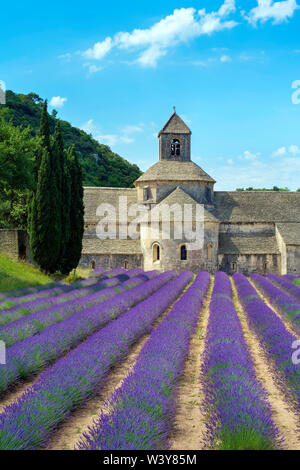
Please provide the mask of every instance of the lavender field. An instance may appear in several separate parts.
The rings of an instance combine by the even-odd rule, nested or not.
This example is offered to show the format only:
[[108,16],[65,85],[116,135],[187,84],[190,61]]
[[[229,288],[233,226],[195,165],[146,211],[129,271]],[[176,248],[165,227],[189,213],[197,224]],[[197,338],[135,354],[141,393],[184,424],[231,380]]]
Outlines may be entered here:
[[90,273],[88,279],[69,285],[59,282],[0,294],[0,344],[5,345],[5,363],[0,363],[0,449],[24,450],[45,449],[81,450],[160,449],[184,450],[219,449],[247,450],[264,449],[300,449],[300,289],[292,276],[234,274],[231,278],[221,271],[213,275],[201,271],[197,276],[188,271],[182,273],[117,269],[110,271],[98,269]]

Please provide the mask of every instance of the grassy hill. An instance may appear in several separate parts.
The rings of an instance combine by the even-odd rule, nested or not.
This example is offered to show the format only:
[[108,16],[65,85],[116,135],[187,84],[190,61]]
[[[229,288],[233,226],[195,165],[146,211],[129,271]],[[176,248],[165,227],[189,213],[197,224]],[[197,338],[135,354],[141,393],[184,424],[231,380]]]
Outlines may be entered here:
[[4,292],[12,290],[16,290],[21,288],[26,287],[37,285],[45,284],[53,281],[53,279],[46,275],[42,273],[37,269],[31,265],[23,262],[14,261],[0,253],[0,292]]
[[[72,126],[69,122],[60,120],[64,142],[66,147],[74,144],[76,149],[79,153],[84,175],[84,185],[91,186],[132,187],[133,183],[142,173],[136,164],[131,164],[114,152],[107,146],[99,143],[88,134],[82,130]],[[33,93],[25,94],[17,94],[12,91],[6,91],[6,105],[0,105],[0,116],[7,121],[11,121],[16,126],[29,126],[32,130],[32,136],[36,134],[39,128],[40,118],[43,101],[38,95]],[[49,115],[51,132],[53,133],[57,119],[55,115]]]

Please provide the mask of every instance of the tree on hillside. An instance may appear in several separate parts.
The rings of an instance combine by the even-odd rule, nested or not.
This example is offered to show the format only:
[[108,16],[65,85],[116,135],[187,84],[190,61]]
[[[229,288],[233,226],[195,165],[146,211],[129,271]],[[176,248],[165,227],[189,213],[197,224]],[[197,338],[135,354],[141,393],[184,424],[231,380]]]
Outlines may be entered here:
[[28,194],[34,187],[34,179],[33,175],[34,165],[34,159],[39,145],[38,140],[31,136],[30,128],[23,129],[20,127],[15,127],[11,122],[7,122],[0,118],[0,228],[25,228],[27,216],[26,213],[26,199]]
[[83,184],[82,171],[74,145],[67,150],[67,158],[71,183],[70,202],[71,200],[70,209],[70,224],[69,239],[67,244],[63,261],[62,272],[68,273],[77,267],[81,256],[82,246],[82,241],[84,229],[84,215],[83,192]]

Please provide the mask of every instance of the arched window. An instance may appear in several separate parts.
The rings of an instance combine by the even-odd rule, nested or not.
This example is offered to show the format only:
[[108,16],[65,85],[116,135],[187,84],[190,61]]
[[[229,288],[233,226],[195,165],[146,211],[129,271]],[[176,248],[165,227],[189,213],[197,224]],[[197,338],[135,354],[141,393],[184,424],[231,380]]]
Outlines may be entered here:
[[212,261],[212,245],[210,242],[207,246],[207,259],[208,261]]
[[95,269],[95,262],[93,259],[91,262],[91,269]]
[[232,264],[232,271],[235,272],[237,271],[237,264],[238,263],[234,262]]
[[156,244],[153,245],[153,262],[159,261],[160,259],[160,245],[156,243]]
[[126,269],[128,269],[128,262],[126,259],[124,262],[124,266],[122,266]]
[[179,156],[180,154],[180,141],[177,139],[172,139],[171,144],[171,155],[174,156]]
[[267,273],[268,269],[268,262],[264,262],[263,268],[265,273]]
[[186,245],[182,245],[180,249],[180,258],[182,261],[186,261],[187,259],[187,252]]

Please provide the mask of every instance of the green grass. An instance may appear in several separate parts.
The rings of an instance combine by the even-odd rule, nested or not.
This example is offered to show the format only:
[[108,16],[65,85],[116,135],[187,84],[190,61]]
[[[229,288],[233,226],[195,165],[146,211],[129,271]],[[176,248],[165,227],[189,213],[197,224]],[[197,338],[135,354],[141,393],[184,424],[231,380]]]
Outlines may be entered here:
[[45,284],[54,281],[54,279],[44,274],[36,268],[29,264],[24,262],[18,262],[10,259],[0,253],[0,292],[4,292],[12,290],[16,290],[21,288],[26,287]]
[[297,285],[300,286],[300,277],[299,279],[295,279],[293,282]]

